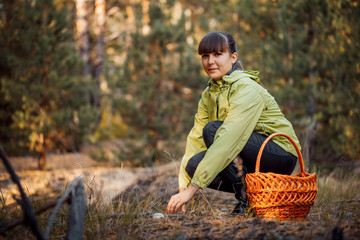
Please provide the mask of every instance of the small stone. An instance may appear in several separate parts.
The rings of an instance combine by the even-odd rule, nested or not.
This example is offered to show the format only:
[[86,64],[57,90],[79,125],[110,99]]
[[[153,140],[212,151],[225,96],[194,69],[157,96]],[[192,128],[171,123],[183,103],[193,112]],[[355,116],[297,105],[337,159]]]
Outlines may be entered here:
[[160,213],[154,213],[153,216],[154,219],[160,219],[165,217],[164,214]]

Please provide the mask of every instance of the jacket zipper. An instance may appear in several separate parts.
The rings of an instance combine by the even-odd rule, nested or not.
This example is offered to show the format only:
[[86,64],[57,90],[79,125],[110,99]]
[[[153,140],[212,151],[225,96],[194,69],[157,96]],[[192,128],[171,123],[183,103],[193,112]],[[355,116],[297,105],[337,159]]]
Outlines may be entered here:
[[226,90],[224,87],[221,87],[217,95],[216,100],[216,117],[218,121],[219,119],[219,96],[222,92]]
[[218,101],[218,97],[217,95],[216,104],[216,108],[217,106],[216,113],[217,120],[219,120],[219,106]]

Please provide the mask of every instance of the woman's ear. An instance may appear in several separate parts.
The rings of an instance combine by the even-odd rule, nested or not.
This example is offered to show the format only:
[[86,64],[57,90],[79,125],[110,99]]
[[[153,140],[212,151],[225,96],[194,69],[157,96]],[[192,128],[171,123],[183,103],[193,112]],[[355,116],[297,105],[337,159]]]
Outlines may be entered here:
[[231,56],[231,61],[233,65],[238,59],[238,56],[237,52],[234,52]]

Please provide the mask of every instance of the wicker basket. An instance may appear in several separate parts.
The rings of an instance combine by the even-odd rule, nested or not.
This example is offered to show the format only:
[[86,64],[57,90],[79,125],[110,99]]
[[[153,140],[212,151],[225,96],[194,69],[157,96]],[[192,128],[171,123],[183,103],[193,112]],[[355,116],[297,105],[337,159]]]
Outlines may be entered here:
[[[262,145],[259,151],[256,162],[255,172],[246,174],[246,179],[248,199],[250,205],[254,210],[256,214],[259,218],[272,219],[286,220],[305,219],[315,201],[317,190],[316,175],[315,173],[311,174],[305,173],[304,164],[301,153],[296,144],[289,136],[279,133],[274,133],[267,138]],[[260,173],[260,160],[266,144],[275,136],[283,136],[289,139],[297,151],[299,161],[302,172],[294,176],[278,174],[270,172],[266,173]]]

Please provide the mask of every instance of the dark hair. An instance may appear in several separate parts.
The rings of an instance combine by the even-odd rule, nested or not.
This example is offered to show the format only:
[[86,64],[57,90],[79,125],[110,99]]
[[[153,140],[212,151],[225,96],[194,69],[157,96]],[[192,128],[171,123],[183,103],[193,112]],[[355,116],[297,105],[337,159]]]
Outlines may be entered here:
[[[236,44],[234,39],[229,33],[223,32],[211,32],[206,35],[203,38],[200,42],[198,48],[198,53],[199,55],[207,53],[218,52],[225,52],[227,49],[231,54],[237,52],[237,49]],[[234,66],[237,69],[244,69],[239,59],[238,59]]]

